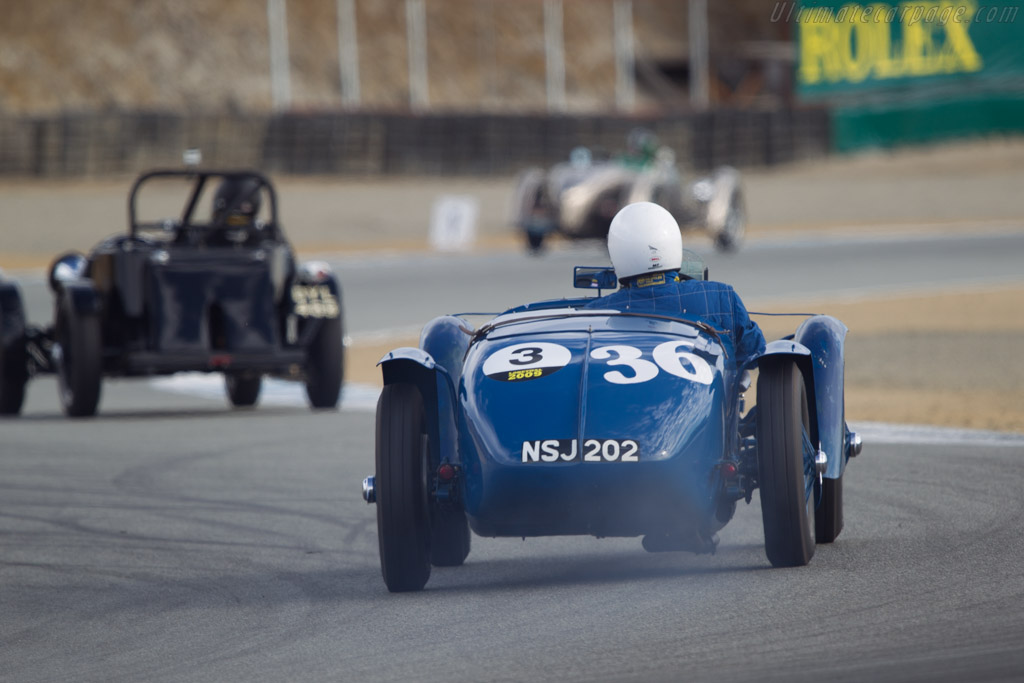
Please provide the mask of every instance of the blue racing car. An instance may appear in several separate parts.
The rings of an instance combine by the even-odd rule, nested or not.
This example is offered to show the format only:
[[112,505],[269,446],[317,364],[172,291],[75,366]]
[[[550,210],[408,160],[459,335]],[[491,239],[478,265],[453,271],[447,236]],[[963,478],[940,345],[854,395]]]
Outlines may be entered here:
[[[532,303],[503,312],[474,330],[465,315],[438,317],[423,328],[419,348],[398,348],[381,359],[384,387],[377,407],[375,475],[363,481],[363,498],[376,505],[382,577],[390,591],[422,590],[433,566],[461,566],[470,551],[470,531],[488,537],[527,537],[557,535],[642,536],[645,550],[714,553],[720,529],[733,517],[737,503],[760,489],[766,554],[774,567],[807,565],[818,543],[831,543],[842,530],[842,479],[847,460],[860,452],[860,438],[846,428],[843,397],[845,325],[831,316],[809,316],[789,337],[769,343],[763,355],[737,369],[729,338],[701,319],[583,308],[589,297]],[[616,286],[611,268],[576,267],[575,286],[596,289]],[[754,365],[758,370],[756,406],[745,412],[744,397]],[[694,277],[707,279],[703,263],[690,252],[685,265]]]

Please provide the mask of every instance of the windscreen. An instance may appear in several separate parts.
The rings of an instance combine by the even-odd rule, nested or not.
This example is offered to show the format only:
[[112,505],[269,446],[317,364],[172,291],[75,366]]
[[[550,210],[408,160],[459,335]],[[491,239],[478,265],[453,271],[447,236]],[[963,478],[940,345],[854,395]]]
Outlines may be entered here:
[[[140,185],[135,196],[135,233],[140,236],[167,241],[174,240],[184,227],[205,230],[216,227],[214,223],[214,201],[223,179],[215,176],[206,179],[192,205],[198,179],[194,176],[170,175],[149,177]],[[268,225],[271,221],[270,203],[266,187],[258,189],[259,209],[252,220],[255,225]]]

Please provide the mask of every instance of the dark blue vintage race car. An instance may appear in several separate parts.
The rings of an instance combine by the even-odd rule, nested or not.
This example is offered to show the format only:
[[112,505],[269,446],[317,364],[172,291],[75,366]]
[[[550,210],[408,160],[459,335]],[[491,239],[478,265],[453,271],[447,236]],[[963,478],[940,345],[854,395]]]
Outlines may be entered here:
[[55,299],[54,324],[44,328],[27,325],[19,289],[14,282],[0,280],[0,414],[19,414],[28,379],[38,373],[57,373],[62,407],[68,416],[90,416],[98,409],[102,376],[148,376],[186,371],[223,372],[229,401],[236,407],[256,404],[264,374],[304,381],[312,408],[336,407],[343,379],[341,287],[325,263],[298,264],[278,220],[276,193],[267,177],[252,171],[202,171],[190,170],[156,170],[140,176],[132,187],[129,200],[129,231],[101,241],[88,255],[73,252],[57,258],[50,270],[49,283]]
[[[641,536],[647,551],[714,552],[719,531],[733,516],[737,503],[760,489],[767,557],[774,566],[807,565],[818,543],[832,543],[842,528],[842,478],[848,458],[860,452],[860,439],[846,429],[843,398],[845,325],[830,316],[810,316],[790,337],[772,342],[758,359],[757,406],[744,413],[744,393],[751,381],[746,368],[736,368],[729,339],[701,320],[582,308],[586,298],[535,303],[506,311],[475,330],[459,315],[436,318],[423,329],[419,348],[398,348],[381,359],[384,384],[377,411],[375,475],[363,481],[364,499],[377,505],[380,561],[389,591],[422,590],[433,566],[461,565],[470,550],[470,529],[482,536],[522,537],[556,535]],[[576,268],[577,287],[615,287],[611,269]],[[707,273],[699,263],[694,276]]]

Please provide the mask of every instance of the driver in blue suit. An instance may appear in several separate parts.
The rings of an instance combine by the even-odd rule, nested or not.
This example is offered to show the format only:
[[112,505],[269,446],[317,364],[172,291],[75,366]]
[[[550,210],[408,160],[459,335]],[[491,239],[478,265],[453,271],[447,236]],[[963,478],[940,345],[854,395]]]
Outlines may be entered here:
[[623,207],[612,220],[608,235],[608,251],[621,288],[614,293],[593,299],[585,307],[657,314],[694,316],[712,325],[731,341],[734,350],[737,367],[742,367],[765,350],[765,339],[758,325],[751,320],[743,303],[731,286],[718,282],[693,279],[680,275],[683,253],[680,230],[675,218],[664,208],[651,202],[636,202]]

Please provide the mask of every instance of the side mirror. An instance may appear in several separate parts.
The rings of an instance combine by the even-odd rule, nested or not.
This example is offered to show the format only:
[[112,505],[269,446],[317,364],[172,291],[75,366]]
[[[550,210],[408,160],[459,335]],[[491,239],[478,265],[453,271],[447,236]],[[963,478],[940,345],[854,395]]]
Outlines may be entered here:
[[574,269],[574,287],[582,289],[614,289],[617,285],[617,280],[613,268],[604,266],[600,267],[582,266],[576,266]]
[[58,257],[51,266],[49,273],[49,284],[52,291],[56,293],[59,289],[60,283],[80,279],[85,277],[88,264],[86,257],[79,252],[68,252]]

